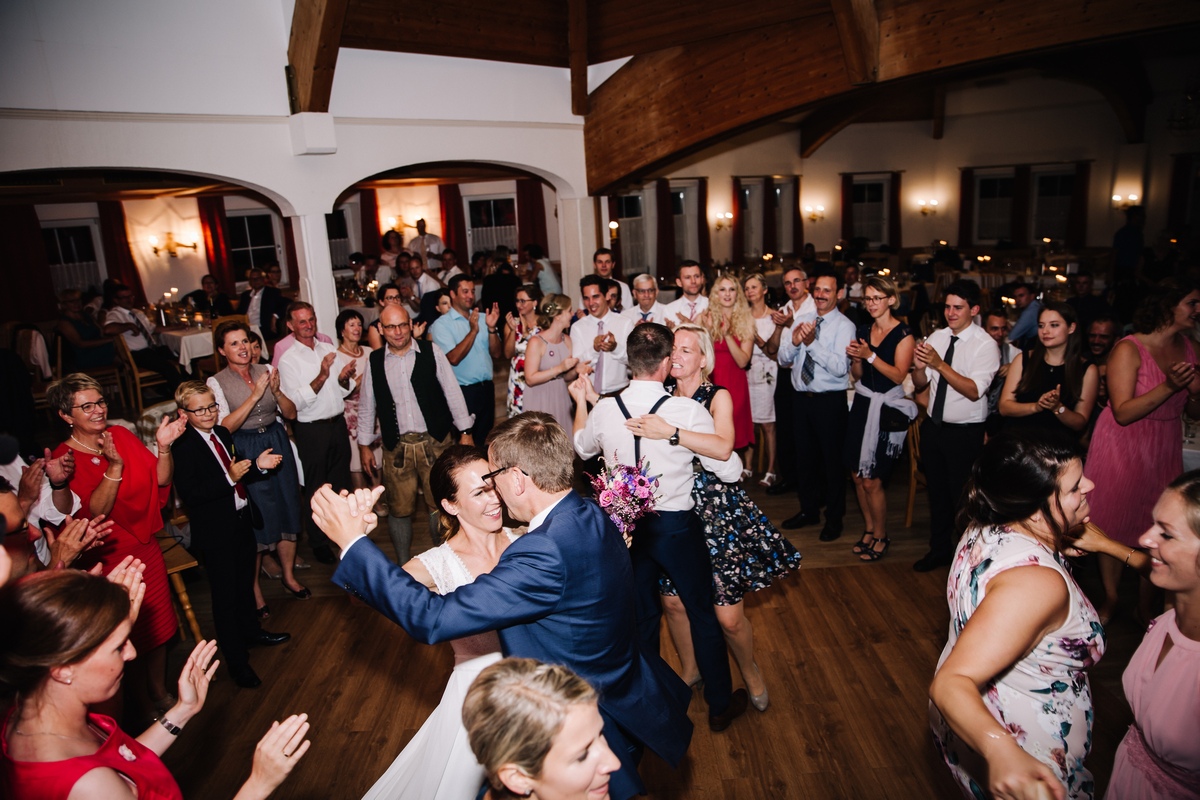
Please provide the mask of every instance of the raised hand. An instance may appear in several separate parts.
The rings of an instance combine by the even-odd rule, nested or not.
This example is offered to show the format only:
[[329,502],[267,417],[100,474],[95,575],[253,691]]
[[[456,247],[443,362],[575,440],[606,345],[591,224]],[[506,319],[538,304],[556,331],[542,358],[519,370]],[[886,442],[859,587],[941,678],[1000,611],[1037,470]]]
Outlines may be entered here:
[[255,462],[257,467],[262,470],[270,470],[279,466],[283,459],[282,455],[273,453],[273,448],[266,448],[258,457]]
[[[272,379],[273,371],[261,374],[255,381],[253,389],[253,396],[257,399],[262,397],[271,385],[273,381]],[[277,378],[274,382],[277,382]]]
[[145,585],[143,581],[143,575],[146,565],[141,561],[131,556],[127,556],[106,576],[109,581],[122,586],[130,597],[131,609],[129,618],[131,622],[136,621],[145,593]]
[[106,431],[100,436],[100,447],[102,454],[108,461],[111,466],[123,466],[123,461],[116,447],[111,433]]
[[336,352],[332,352],[325,355],[322,359],[317,378],[319,380],[324,380],[329,376],[332,366],[337,357]]
[[[367,525],[368,520],[365,516],[359,517],[351,513],[348,499],[333,491],[329,484],[325,484],[314,493],[311,500],[312,519],[341,550],[358,538],[373,529],[374,525]],[[374,498],[371,502],[372,507],[384,488],[380,486],[370,491]]]
[[181,725],[201,710],[205,702],[211,680],[220,662],[212,660],[217,650],[217,642],[213,640],[200,640],[189,656],[181,672],[178,683],[178,702],[176,708],[180,710],[179,719],[175,719],[175,712],[173,708],[171,721]]
[[505,323],[506,327],[515,330],[517,326],[517,320],[513,313],[509,312],[505,314]]
[[281,391],[280,384],[280,375],[278,370],[272,369],[268,373],[270,377],[269,383],[269,387],[272,394],[277,394]]
[[493,303],[491,308],[487,313],[485,317],[486,324],[490,328],[495,328],[499,320],[500,314],[498,303]]
[[58,458],[53,458],[50,449],[45,448],[43,460],[46,474],[52,483],[60,485],[69,482],[74,475],[75,465],[74,451],[69,448],[65,450],[64,454]]
[[164,416],[155,435],[157,445],[160,453],[169,449],[173,442],[186,431],[188,425],[184,411],[180,409],[177,417]]
[[781,310],[776,310],[771,313],[772,322],[778,327],[786,328],[791,326],[794,318],[791,313],[785,313]]
[[307,714],[290,715],[282,721],[272,723],[271,727],[255,747],[251,775],[242,788],[254,797],[266,797],[279,786],[309,749],[310,741],[305,738],[310,728]]
[[472,309],[468,318],[469,325],[471,331],[477,331],[479,326],[479,313],[478,309]]
[[36,459],[32,464],[23,468],[19,482],[17,496],[22,512],[26,515],[41,496],[43,481],[45,476],[44,459]]
[[427,326],[427,322],[421,321],[412,324],[412,337],[419,339],[423,336]]

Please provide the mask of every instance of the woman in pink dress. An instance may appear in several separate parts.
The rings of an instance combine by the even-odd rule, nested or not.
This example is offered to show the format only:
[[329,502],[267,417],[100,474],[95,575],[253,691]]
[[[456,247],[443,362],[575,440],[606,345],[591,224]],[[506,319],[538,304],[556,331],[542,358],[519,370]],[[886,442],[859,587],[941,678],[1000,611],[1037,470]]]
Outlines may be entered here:
[[1140,551],[1105,537],[1091,525],[1078,543],[1078,549],[1108,556],[1117,564],[1127,564],[1147,576],[1156,587],[1174,593],[1175,606],[1153,621],[1123,675],[1123,687],[1135,719],[1118,749],[1106,797],[1110,800],[1200,800],[1200,586],[1200,471],[1193,471],[1176,478],[1158,499],[1152,510],[1152,524],[1137,541]]
[[[728,390],[733,400],[734,435],[734,449],[740,451],[753,444],[755,439],[751,410],[749,383],[747,371],[751,361],[756,333],[755,323],[741,285],[732,277],[723,274],[715,281],[709,297],[709,308],[701,314],[701,323],[708,331],[712,339],[715,356],[715,364],[711,377],[713,383]],[[752,476],[752,470],[744,469],[742,475],[743,480]]]
[[[1097,420],[1086,465],[1087,476],[1096,484],[1091,520],[1115,540],[1132,548],[1151,523],[1150,512],[1155,499],[1171,479],[1182,471],[1181,416],[1185,410],[1191,418],[1200,417],[1200,377],[1197,373],[1195,351],[1185,332],[1193,328],[1200,313],[1200,289],[1168,278],[1143,301],[1134,318],[1135,333],[1119,341],[1107,361],[1107,382],[1110,401]],[[1117,607],[1117,593],[1122,565],[1102,558],[1100,568],[1106,597],[1099,611],[1102,623],[1110,620]],[[1150,586],[1144,582],[1139,610],[1145,620],[1149,618]]]

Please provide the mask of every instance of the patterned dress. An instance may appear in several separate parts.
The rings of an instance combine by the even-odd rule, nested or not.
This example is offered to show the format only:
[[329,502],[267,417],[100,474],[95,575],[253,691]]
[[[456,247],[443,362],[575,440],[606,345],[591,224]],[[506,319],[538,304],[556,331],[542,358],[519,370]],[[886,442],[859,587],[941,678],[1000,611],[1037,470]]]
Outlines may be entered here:
[[531,330],[526,329],[522,321],[518,318],[515,334],[515,353],[510,363],[507,392],[507,411],[510,418],[523,412],[523,397],[526,390],[525,375],[525,355],[529,340],[540,332],[540,328],[536,326]]
[[[733,605],[741,601],[746,594],[768,587],[775,580],[799,568],[802,556],[771,522],[738,483],[725,484],[712,473],[697,468],[692,492],[696,510],[703,522],[706,542],[713,568],[713,601],[715,605]],[[712,398],[721,387],[705,382],[691,398],[709,408]],[[660,593],[673,596],[678,594],[668,577],[660,578]]]
[[[948,641],[939,661],[939,669],[954,647],[961,632],[986,595],[988,582],[1006,569],[1036,565],[1053,569],[1062,575],[1071,597],[1067,620],[1062,627],[1043,638],[1031,652],[989,683],[981,699],[989,711],[1026,752],[1049,767],[1062,781],[1071,800],[1091,800],[1094,796],[1094,782],[1084,763],[1090,750],[1093,714],[1090,684],[1085,670],[1098,661],[1105,651],[1105,634],[1092,605],[1071,576],[1065,561],[1038,541],[1002,526],[969,530],[957,549],[946,589],[951,619]],[[966,797],[983,799],[988,796],[980,781],[986,773],[986,761],[958,738],[931,702],[928,710],[936,744]]]

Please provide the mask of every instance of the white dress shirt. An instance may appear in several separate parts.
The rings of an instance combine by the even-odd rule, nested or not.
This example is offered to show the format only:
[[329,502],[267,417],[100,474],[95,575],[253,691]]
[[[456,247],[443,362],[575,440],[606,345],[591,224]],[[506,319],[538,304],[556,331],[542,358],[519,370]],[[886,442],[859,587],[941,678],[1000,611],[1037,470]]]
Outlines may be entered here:
[[130,350],[135,351],[146,349],[153,344],[142,331],[142,328],[148,334],[154,334],[155,327],[141,311],[136,309],[128,310],[118,306],[109,310],[105,316],[104,325],[113,324],[132,324],[139,327],[138,332],[124,331],[120,334],[124,337]]
[[427,233],[423,235],[415,236],[408,244],[406,249],[410,252],[421,256],[426,266],[439,272],[441,268],[441,261],[440,256],[444,249],[444,242],[436,235]]
[[265,286],[263,289],[255,290],[251,290],[249,297],[249,303],[246,311],[248,319],[250,325],[261,328],[261,307]]
[[688,317],[694,321],[699,314],[708,308],[709,302],[707,296],[701,294],[693,301],[681,296],[665,306],[666,318],[673,324],[680,324],[678,314]]
[[807,293],[797,308],[795,303],[790,299],[779,309],[785,314],[790,313],[794,317],[799,315],[810,314],[815,318],[816,312],[815,301],[811,293]]
[[[216,434],[211,431],[205,432],[196,430],[203,439],[224,473],[227,481],[231,487],[235,487],[237,484],[228,473],[224,460],[218,451],[213,438]],[[248,505],[248,498],[242,497],[235,491],[233,496],[235,501],[235,510],[240,511]],[[231,464],[238,460],[233,453],[226,451],[225,455]],[[257,465],[252,458],[252,468],[258,469]],[[220,447],[225,448],[222,442]]]
[[[696,454],[681,445],[670,445],[668,441],[641,438],[640,451],[648,466],[648,474],[658,476],[660,496],[655,508],[664,511],[686,511],[693,508],[692,488],[695,475],[692,464]],[[585,427],[574,435],[575,451],[585,460],[602,452],[608,465],[635,464],[634,435],[625,426],[625,418],[614,398],[603,398],[590,413]],[[670,424],[684,430],[702,433],[715,433],[714,422],[709,412],[699,403],[689,398],[670,396],[655,413]],[[667,393],[662,384],[654,381],[634,380],[620,395],[632,418],[645,414]],[[723,481],[732,482],[740,478],[742,463],[736,452],[723,462],[700,455],[701,465]]]
[[[988,414],[988,387],[999,368],[1000,354],[995,341],[979,325],[970,324],[960,334],[954,334],[948,327],[939,329],[927,338],[927,342],[944,360],[952,335],[959,336],[950,367],[956,372],[972,380],[976,384],[979,400],[971,401],[956,390],[952,385],[948,385],[942,419],[944,423],[955,424],[979,423],[986,421]],[[925,373],[930,383],[928,401],[931,410],[941,377],[935,370],[925,367]]]
[[[633,323],[627,317],[608,311],[601,319],[590,315],[576,321],[571,328],[572,356],[578,358],[580,362],[596,367],[599,361],[603,358],[603,384],[596,390],[601,394],[607,394],[622,389],[629,383],[628,376],[626,346],[627,338],[633,327]],[[616,349],[610,352],[599,352],[594,349],[594,343],[600,322],[604,324],[604,334],[612,333],[615,339]]]
[[354,386],[354,380],[349,381],[349,388],[343,388],[338,381],[338,374],[331,365],[329,375],[318,394],[312,391],[311,382],[318,376],[322,359],[328,354],[338,352],[332,344],[316,340],[312,349],[297,341],[284,354],[277,367],[279,372],[282,392],[296,405],[298,421],[304,423],[332,418],[344,413],[344,398],[350,394]]
[[[644,312],[640,306],[636,305],[632,308],[628,308],[621,313],[636,325],[640,321],[652,322],[660,324],[665,324],[666,316],[666,306],[656,301],[651,307],[649,312]],[[643,318],[643,314],[648,314],[649,316]]]

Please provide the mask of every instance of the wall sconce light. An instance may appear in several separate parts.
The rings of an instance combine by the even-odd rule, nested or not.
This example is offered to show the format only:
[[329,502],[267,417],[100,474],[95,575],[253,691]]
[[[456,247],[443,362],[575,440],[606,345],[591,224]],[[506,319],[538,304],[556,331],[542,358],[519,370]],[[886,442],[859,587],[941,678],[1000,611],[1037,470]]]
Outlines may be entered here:
[[160,246],[158,236],[150,236],[148,240],[152,248],[153,253],[157,256],[164,250],[171,258],[177,257],[177,250],[180,248],[189,248],[194,251],[198,251],[198,242],[194,241],[189,244],[176,242],[172,232],[165,233],[165,242]]
[[1062,283],[1066,283],[1068,280],[1067,276],[1059,274],[1055,276],[1057,282]]
[[772,261],[775,256],[771,253],[765,253],[762,257],[763,261],[768,263]]
[[615,220],[609,222],[608,226],[610,231],[610,240],[616,241],[618,237],[618,233],[619,223]]
[[924,216],[936,215],[938,209],[939,201],[935,200],[918,199],[920,209],[920,213]]
[[815,206],[805,206],[804,210],[809,220],[814,223],[823,220],[825,217],[825,207],[822,205],[817,205]]
[[1130,194],[1124,197],[1115,193],[1112,197],[1112,204],[1114,209],[1125,210],[1132,206],[1140,204],[1140,196],[1137,194]]
[[989,264],[992,259],[991,255],[981,255],[976,257],[976,259],[981,265],[985,265]]
[[731,228],[732,224],[733,216],[732,212],[725,212],[724,214],[718,213],[714,227],[717,232],[721,231],[727,228]]

